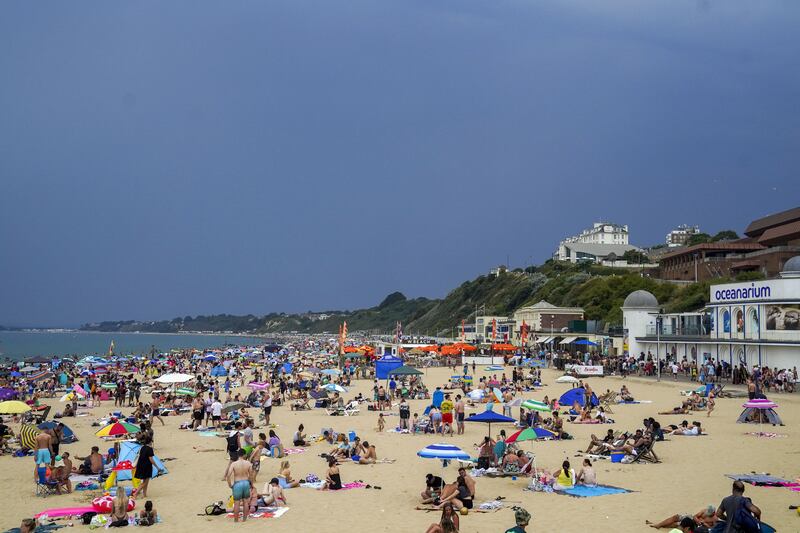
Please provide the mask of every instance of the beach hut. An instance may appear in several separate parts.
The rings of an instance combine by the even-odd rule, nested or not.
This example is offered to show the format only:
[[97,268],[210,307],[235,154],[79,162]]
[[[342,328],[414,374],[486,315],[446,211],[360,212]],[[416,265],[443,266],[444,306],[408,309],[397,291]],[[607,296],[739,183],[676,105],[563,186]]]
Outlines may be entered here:
[[[576,401],[581,407],[585,407],[585,389],[580,387],[569,390],[559,398],[559,404],[567,408],[571,407]],[[594,408],[600,404],[596,394],[592,393],[591,400],[591,404]]]
[[388,379],[391,371],[404,365],[401,358],[388,354],[375,361],[376,375],[376,379]]

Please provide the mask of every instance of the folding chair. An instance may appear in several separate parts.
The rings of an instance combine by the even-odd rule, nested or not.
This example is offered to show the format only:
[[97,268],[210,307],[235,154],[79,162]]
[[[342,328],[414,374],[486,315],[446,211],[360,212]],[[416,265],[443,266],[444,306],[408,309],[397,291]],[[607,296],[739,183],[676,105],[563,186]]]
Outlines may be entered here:
[[344,416],[353,416],[359,414],[360,412],[358,405],[358,402],[354,401],[350,401],[344,408]]
[[661,462],[657,456],[654,451],[655,440],[653,440],[648,447],[641,451],[637,454],[633,456],[632,463],[643,462],[649,463],[656,464]]
[[34,474],[34,478],[36,486],[36,496],[46,497],[47,495],[57,494],[58,481],[49,481],[46,477],[46,467],[37,467],[37,468]]

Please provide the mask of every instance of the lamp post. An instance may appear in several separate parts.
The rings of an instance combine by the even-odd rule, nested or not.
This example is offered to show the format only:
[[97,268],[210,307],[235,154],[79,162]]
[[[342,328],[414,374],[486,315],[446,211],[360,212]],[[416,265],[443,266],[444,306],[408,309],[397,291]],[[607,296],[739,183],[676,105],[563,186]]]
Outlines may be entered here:
[[657,313],[656,318],[657,344],[656,348],[657,354],[656,352],[657,359],[656,363],[657,367],[657,381],[660,381],[661,372],[660,357],[660,333],[663,321],[661,315]]

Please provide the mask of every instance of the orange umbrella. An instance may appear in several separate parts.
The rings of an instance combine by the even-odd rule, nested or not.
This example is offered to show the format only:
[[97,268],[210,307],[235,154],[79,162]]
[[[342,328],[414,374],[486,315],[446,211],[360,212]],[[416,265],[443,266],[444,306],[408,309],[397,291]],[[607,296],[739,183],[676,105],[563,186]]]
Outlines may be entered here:
[[476,347],[470,344],[465,343],[461,342],[457,342],[459,343],[454,343],[453,346],[454,347],[459,350],[470,351],[476,351],[477,349]]
[[517,348],[513,345],[509,344],[504,344],[500,343],[502,344],[492,344],[491,348],[495,351],[515,351],[516,349]]
[[344,348],[344,352],[347,353],[355,353],[360,351],[359,348],[354,347],[350,346],[347,346]]

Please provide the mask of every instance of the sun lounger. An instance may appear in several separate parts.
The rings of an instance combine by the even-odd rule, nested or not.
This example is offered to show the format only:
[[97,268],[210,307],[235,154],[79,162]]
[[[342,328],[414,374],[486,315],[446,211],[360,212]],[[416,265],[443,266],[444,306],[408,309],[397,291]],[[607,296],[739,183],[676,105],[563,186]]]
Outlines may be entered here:
[[655,440],[653,440],[648,447],[638,453],[631,456],[632,458],[631,463],[647,462],[648,463],[656,464],[661,462],[657,456],[654,451]]

